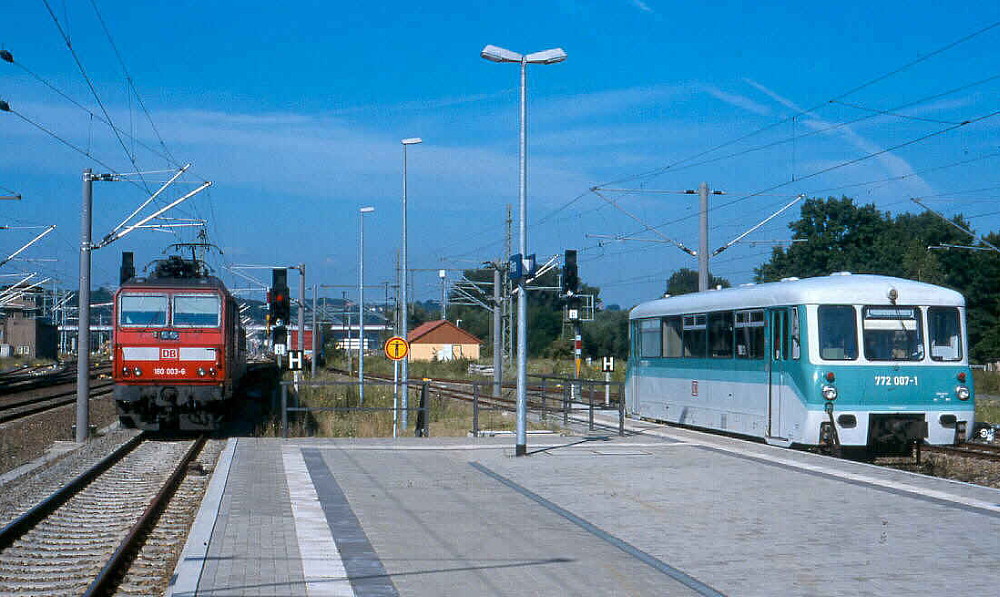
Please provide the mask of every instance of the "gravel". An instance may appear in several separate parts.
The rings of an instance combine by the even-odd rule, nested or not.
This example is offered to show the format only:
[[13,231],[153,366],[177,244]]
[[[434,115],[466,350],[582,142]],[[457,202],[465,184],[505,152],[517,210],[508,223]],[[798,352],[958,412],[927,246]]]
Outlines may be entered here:
[[[0,475],[31,461],[42,457],[53,448],[54,442],[70,442],[74,441],[75,405],[72,404],[0,425]],[[118,421],[113,399],[109,396],[90,399],[90,422],[100,430]]]
[[[115,427],[81,446],[72,441],[71,425],[76,412],[71,405],[23,420],[5,424],[0,431],[4,475],[0,479],[0,527],[6,524],[46,497],[69,480],[79,475],[138,432],[134,430],[122,430]],[[91,399],[91,422],[106,427],[118,419],[111,399]],[[37,469],[12,471],[17,467],[34,459]]]

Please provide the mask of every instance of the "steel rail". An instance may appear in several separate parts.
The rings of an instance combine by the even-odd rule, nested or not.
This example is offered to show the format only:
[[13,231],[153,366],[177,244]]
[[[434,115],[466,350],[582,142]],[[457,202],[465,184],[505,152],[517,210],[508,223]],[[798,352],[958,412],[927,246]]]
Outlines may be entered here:
[[923,445],[919,446],[919,450],[924,453],[937,453],[991,461],[1000,461],[1000,446],[996,446],[985,444],[973,444],[967,443],[959,446],[927,445]]
[[85,597],[101,596],[114,594],[117,585],[170,501],[176,490],[186,475],[189,464],[197,457],[206,442],[207,436],[201,434],[184,455],[169,478],[140,517],[133,525],[114,553],[84,593]]
[[[76,389],[72,391],[26,401],[22,401],[7,405],[0,405],[0,424],[13,421],[75,403],[76,399]],[[112,381],[91,387],[91,398],[103,397],[111,393],[109,387],[114,385]],[[20,410],[16,412],[8,412],[28,406],[27,410]],[[36,406],[31,407],[34,402]]]
[[6,549],[40,522],[85,488],[95,479],[120,461],[136,447],[145,440],[145,433],[139,433],[119,447],[88,470],[84,472],[23,514],[9,523],[0,530],[0,550]]

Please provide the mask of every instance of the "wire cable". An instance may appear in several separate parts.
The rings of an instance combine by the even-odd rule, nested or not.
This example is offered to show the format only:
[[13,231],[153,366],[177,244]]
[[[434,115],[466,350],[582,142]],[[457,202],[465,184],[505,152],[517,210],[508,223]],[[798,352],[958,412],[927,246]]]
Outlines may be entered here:
[[137,144],[153,154],[166,160],[174,166],[180,168],[183,164],[177,161],[169,154],[163,153],[147,144],[118,127],[100,115],[95,113],[78,101],[45,79],[34,72],[19,61],[14,60],[12,56],[8,61],[16,66],[58,95],[80,109],[87,113],[91,119],[95,119],[112,128],[129,139],[133,143]]
[[826,105],[843,99],[861,90],[883,81],[927,60],[975,38],[1000,26],[1000,21],[996,21],[976,31],[909,62],[893,70],[873,78],[846,91],[828,100],[824,101],[790,116],[729,141],[720,144],[662,167],[642,173],[607,182],[597,186],[602,187],[654,176],[661,174],[676,167],[724,148],[738,143],[789,122],[794,119],[813,112]]
[[[159,142],[170,163],[179,166],[179,165],[167,147],[146,106],[134,85],[134,81],[130,74],[107,25],[97,5],[95,0],[90,0],[90,3],[105,34],[109,43],[115,54],[121,67],[126,80],[144,114]],[[133,142],[136,140],[132,137]]]
[[[107,121],[111,122],[113,121],[98,93],[93,83],[74,48],[71,40],[54,13],[48,0],[42,0],[73,58],[73,59]],[[133,154],[129,151],[128,147],[119,133],[117,127],[111,126],[117,140],[124,150],[131,163],[137,171],[140,169]],[[140,174],[140,180],[142,180],[142,185],[147,192],[151,192],[148,185]]]

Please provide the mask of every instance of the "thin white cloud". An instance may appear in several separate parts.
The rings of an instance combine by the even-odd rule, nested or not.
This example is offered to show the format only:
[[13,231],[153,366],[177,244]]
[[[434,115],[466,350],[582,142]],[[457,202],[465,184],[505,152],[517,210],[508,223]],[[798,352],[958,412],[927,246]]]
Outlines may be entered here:
[[[907,160],[892,153],[884,153],[876,157],[877,161],[894,177],[907,176],[906,183],[914,194],[921,195],[933,193],[933,189],[922,177],[914,175],[914,170]],[[831,130],[827,133],[831,135],[837,134],[854,147],[868,154],[874,154],[885,150],[885,148],[855,132],[850,126],[844,125]],[[783,106],[800,113],[804,111],[802,107],[761,84],[750,79],[744,79],[745,82]],[[804,125],[814,130],[824,130],[831,129],[836,124],[811,115],[801,120]]]
[[640,10],[644,12],[651,13],[655,12],[650,6],[641,0],[630,0],[632,5]]
[[664,104],[682,95],[690,93],[690,87],[678,85],[653,85],[655,86],[634,87],[567,96],[557,98],[541,108],[548,115],[562,119],[583,119],[601,115],[617,114],[641,107]]
[[719,100],[731,105],[759,115],[769,115],[772,113],[771,109],[745,96],[740,95],[727,92],[710,85],[704,85],[702,88],[706,93]]

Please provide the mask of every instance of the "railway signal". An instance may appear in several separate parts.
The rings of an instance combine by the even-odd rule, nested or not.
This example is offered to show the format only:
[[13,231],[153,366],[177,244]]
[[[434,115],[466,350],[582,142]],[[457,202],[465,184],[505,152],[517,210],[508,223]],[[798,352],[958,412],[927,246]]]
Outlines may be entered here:
[[564,262],[561,286],[563,294],[568,297],[574,295],[578,292],[579,280],[577,261],[577,250],[566,250],[564,256]]

